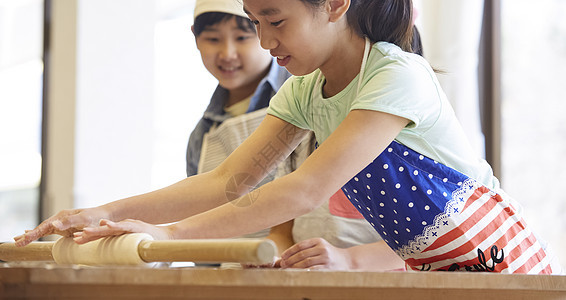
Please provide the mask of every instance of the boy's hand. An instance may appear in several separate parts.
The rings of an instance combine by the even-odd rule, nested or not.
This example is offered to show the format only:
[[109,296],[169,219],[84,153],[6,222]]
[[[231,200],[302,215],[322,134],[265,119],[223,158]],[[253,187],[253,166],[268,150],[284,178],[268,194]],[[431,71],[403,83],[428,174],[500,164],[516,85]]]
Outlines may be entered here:
[[274,257],[274,262],[270,263],[262,264],[259,265],[255,264],[242,264],[242,266],[244,269],[263,268],[278,268],[282,267],[280,265],[281,259],[277,257]]
[[280,264],[281,268],[295,268],[318,269],[347,270],[350,269],[349,258],[347,250],[335,247],[322,238],[313,238],[297,243],[282,253]]
[[93,226],[97,226],[102,218],[108,218],[108,214],[103,209],[97,208],[90,208],[88,209],[81,209],[63,210],[44,221],[33,230],[26,230],[25,234],[15,237],[14,238],[16,246],[24,246],[40,238],[48,235],[55,234],[70,237],[76,232],[81,230],[86,227]]

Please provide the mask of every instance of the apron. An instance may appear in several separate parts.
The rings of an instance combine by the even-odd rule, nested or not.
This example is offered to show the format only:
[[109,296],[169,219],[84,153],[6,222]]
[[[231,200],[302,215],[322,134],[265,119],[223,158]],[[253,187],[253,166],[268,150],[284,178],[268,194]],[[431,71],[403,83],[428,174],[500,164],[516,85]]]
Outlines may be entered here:
[[201,154],[199,159],[198,174],[213,170],[231,154],[259,125],[265,117],[267,108],[265,108],[227,119],[219,125],[213,127],[203,136],[203,140]]
[[[212,127],[209,132],[204,135],[200,159],[199,158],[198,174],[210,171],[217,167],[222,162],[257,128],[265,117],[267,108],[265,108],[224,120],[220,125]],[[264,238],[270,233],[268,228],[255,233],[246,234],[240,237],[249,238]],[[256,187],[258,187],[274,179],[275,172],[273,171],[262,180]]]
[[[562,269],[549,250],[544,248],[512,205],[508,196],[495,192],[456,170],[428,158],[397,142],[393,141],[377,158],[341,188],[351,202],[387,243],[406,263],[408,269],[423,271],[484,271],[505,273],[560,274]],[[366,47],[359,79],[361,83],[370,46],[369,40],[366,39]]]

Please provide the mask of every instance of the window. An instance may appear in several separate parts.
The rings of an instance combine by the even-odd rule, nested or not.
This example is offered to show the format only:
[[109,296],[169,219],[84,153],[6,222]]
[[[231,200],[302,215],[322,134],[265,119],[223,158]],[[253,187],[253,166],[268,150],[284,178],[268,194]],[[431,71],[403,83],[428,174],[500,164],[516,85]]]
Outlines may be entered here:
[[0,218],[2,222],[0,229],[0,240],[10,240],[13,236],[23,233],[21,229],[34,227],[38,219],[39,209],[39,184],[41,175],[41,126],[43,63],[42,59],[43,45],[43,1],[36,0],[0,1],[0,208]]
[[154,125],[155,137],[152,165],[152,172],[151,185],[152,189],[159,188],[177,181],[186,176],[185,156],[189,135],[200,119],[209,102],[217,83],[216,79],[207,71],[203,65],[190,28],[193,23],[193,15],[194,1],[177,3],[169,0],[162,0],[157,2],[158,8],[158,19],[155,25],[155,78]]
[[[49,107],[48,130],[55,134],[48,134],[46,161],[49,165],[45,178],[43,219],[65,208],[94,206],[124,197],[149,191],[185,178],[185,152],[189,135],[205,108],[216,84],[203,67],[191,33],[193,1],[174,0],[119,2],[108,0],[82,2],[75,6],[53,0],[51,11],[51,28],[55,33],[51,38],[50,59],[57,62],[49,65]],[[109,9],[114,12],[100,19]]]
[[502,0],[502,163],[502,187],[523,205],[526,219],[537,233],[549,242],[554,250],[560,257],[562,264],[566,264],[566,197],[562,187],[566,179],[566,163],[563,155],[566,155],[566,98],[564,90],[566,79],[566,19],[562,16],[566,10],[566,2],[562,0],[547,0],[536,2],[521,0]]

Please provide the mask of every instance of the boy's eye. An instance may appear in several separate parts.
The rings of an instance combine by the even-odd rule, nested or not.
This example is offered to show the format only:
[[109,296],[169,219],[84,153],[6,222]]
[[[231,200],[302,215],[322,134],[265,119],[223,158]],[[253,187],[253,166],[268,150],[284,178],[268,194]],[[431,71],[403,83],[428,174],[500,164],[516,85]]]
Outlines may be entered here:
[[251,20],[253,24],[257,26],[258,24],[259,26],[259,21],[257,20]]
[[250,38],[250,36],[241,36],[237,37],[238,42],[239,41],[243,41],[246,40]]
[[214,38],[210,37],[211,38],[205,38],[206,41],[211,42],[218,42],[219,40],[218,38]]

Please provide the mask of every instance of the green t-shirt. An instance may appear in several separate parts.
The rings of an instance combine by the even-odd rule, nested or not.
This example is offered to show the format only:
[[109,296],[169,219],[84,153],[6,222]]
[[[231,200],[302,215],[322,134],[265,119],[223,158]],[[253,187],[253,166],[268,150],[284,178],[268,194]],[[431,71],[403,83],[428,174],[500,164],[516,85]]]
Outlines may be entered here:
[[398,46],[381,41],[372,46],[363,74],[361,85],[359,74],[338,94],[329,98],[323,98],[322,89],[325,79],[319,69],[309,75],[290,77],[271,101],[267,113],[286,121],[300,128],[313,130],[320,145],[334,131],[350,111],[358,109],[381,111],[408,119],[411,123],[395,138],[398,142],[430,158],[459,171],[493,189],[499,189],[499,182],[493,175],[492,170],[486,161],[477,157],[469,143],[430,65],[420,56],[402,51]]

